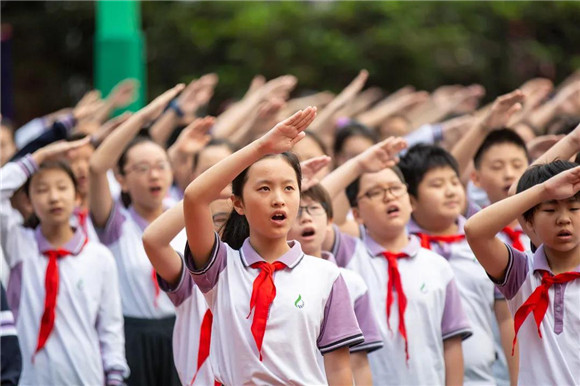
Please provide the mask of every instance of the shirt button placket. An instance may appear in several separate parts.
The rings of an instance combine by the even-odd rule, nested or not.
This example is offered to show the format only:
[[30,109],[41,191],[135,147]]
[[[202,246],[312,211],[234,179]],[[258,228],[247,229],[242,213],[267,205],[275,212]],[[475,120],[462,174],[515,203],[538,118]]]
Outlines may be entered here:
[[554,333],[559,334],[563,332],[563,315],[564,311],[563,306],[563,290],[561,284],[555,284],[554,287],[555,291],[554,304]]

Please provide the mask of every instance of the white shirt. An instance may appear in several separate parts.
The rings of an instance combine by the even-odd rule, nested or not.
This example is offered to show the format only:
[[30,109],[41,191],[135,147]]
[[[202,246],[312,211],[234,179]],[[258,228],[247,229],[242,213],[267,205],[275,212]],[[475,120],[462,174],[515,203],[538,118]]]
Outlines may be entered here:
[[1,224],[3,245],[11,271],[7,292],[15,317],[23,359],[23,370],[20,382],[24,385],[104,384],[106,375],[109,380],[115,379],[120,381],[130,373],[125,359],[123,325],[116,268],[111,253],[99,243],[85,242],[85,237],[81,229],[76,229],[73,238],[63,247],[73,254],[58,260],[59,286],[54,327],[43,349],[36,354],[34,365],[32,359],[37,343],[41,319],[44,310],[46,269],[49,261],[42,253],[47,250],[54,249],[41,233],[39,227],[35,230],[24,228],[11,217],[5,217],[5,208],[10,205],[9,198],[37,168],[32,158],[26,157],[15,163],[9,163],[2,168],[1,201],[2,211]]
[[[533,314],[529,314],[518,332],[518,339],[520,356],[519,363],[519,376],[518,383],[522,385],[580,385],[580,278],[564,284],[553,284],[549,290],[549,306],[539,327],[543,338],[539,337]],[[503,282],[498,283],[498,287],[507,299],[512,316],[541,283],[542,273],[546,271],[553,275],[548,263],[543,246],[540,246],[533,256],[516,250],[508,245],[509,255],[508,267]],[[573,270],[580,273],[580,265]]]
[[460,335],[464,339],[471,335],[469,324],[463,310],[451,267],[442,257],[431,251],[421,248],[417,237],[411,236],[403,252],[411,257],[398,259],[398,267],[407,300],[407,307],[405,313],[405,323],[408,340],[409,362],[406,361],[404,340],[398,331],[399,322],[397,293],[393,292],[394,300],[390,315],[390,331],[387,323],[386,306],[388,275],[388,263],[381,253],[385,250],[366,233],[363,240],[341,233],[335,228],[336,240],[333,248],[338,264],[354,271],[361,275],[368,286],[374,311],[377,316],[381,333],[385,347],[368,355],[375,384],[402,384],[417,385],[445,383],[445,365],[443,353],[443,340]]
[[276,297],[271,306],[262,347],[263,361],[260,361],[257,347],[251,332],[253,314],[248,318],[250,299],[254,280],[261,270],[250,267],[252,264],[263,260],[251,246],[248,238],[238,252],[220,241],[216,233],[214,251],[207,265],[198,271],[195,266],[188,247],[185,252],[185,261],[214,315],[210,359],[217,380],[226,385],[259,384],[293,384],[318,385],[327,383],[326,376],[317,362],[318,353],[324,354],[338,348],[362,343],[362,333],[358,327],[346,286],[336,266],[322,259],[304,255],[298,242],[294,241],[289,251],[277,260],[287,267],[274,273],[274,283],[276,287]]

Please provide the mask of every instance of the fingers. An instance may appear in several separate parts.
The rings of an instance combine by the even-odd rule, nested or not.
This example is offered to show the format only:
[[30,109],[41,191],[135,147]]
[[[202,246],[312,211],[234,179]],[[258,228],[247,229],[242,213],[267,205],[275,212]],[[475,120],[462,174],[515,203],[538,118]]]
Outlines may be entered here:
[[522,91],[517,89],[509,93],[501,96],[497,98],[496,102],[496,106],[497,106],[505,110],[509,109],[513,105],[517,103],[523,103],[525,97]]
[[302,131],[304,130],[312,123],[316,116],[317,112],[317,108],[315,107],[309,106],[309,107],[303,110],[303,114],[301,118],[295,125],[297,130]]

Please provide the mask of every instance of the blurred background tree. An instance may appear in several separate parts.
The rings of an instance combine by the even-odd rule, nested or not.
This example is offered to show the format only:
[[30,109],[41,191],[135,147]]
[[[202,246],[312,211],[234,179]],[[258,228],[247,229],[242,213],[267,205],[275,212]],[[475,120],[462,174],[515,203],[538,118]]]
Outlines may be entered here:
[[[288,72],[300,78],[296,93],[325,89],[337,91],[346,85],[362,67],[368,69],[371,75],[367,84],[379,86],[389,92],[408,84],[430,91],[439,85],[480,83],[487,88],[486,101],[516,87],[531,77],[544,76],[557,83],[580,67],[580,2],[229,2],[142,2],[141,7],[146,42],[148,94],[149,98],[180,81],[187,81],[204,73],[217,72],[220,81],[210,107],[210,113],[216,113],[227,98],[242,96],[253,75],[260,73],[269,78]],[[91,2],[27,2],[3,1],[1,5],[3,40],[9,35],[10,55],[3,55],[2,67],[12,64],[15,118],[17,124],[76,102],[93,84],[93,42],[95,26],[95,4]]]

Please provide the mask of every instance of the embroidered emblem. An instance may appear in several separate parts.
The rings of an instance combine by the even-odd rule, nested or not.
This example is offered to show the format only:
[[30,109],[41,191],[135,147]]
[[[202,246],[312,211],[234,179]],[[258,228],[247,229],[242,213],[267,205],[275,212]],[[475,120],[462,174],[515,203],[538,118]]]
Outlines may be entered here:
[[304,301],[303,301],[301,296],[300,293],[294,304],[297,308],[302,309],[304,306]]
[[420,286],[420,291],[423,293],[427,293],[428,291],[426,284],[427,283],[423,283],[421,287]]
[[83,279],[80,279],[77,283],[77,288],[79,291],[83,291],[84,289],[84,283]]

